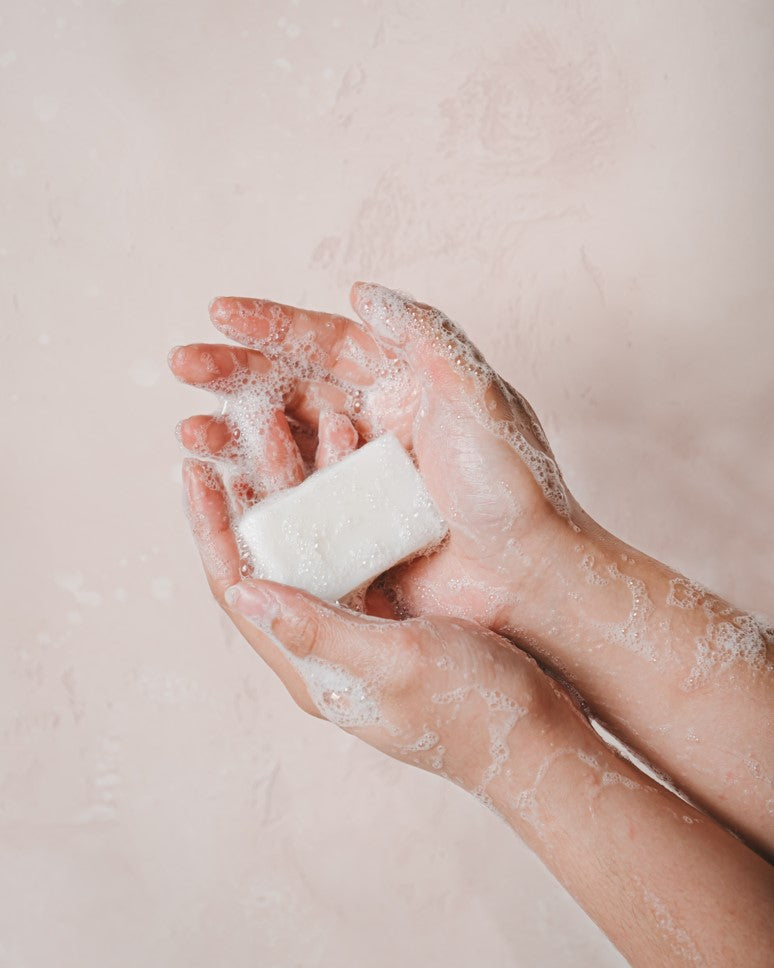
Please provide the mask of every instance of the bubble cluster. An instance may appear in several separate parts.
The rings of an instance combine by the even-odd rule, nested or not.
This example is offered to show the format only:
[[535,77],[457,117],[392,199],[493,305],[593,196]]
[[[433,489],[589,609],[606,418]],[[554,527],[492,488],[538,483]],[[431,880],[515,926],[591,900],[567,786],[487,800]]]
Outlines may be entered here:
[[291,661],[306,685],[310,698],[322,716],[332,723],[342,728],[360,728],[384,724],[377,697],[367,683],[344,668],[314,657],[301,658],[293,656]]
[[485,581],[468,577],[450,578],[446,587],[460,602],[470,603],[468,606],[469,616],[488,628],[494,627],[499,615],[506,607],[515,604],[515,595],[506,592],[489,581]]
[[595,570],[595,560],[594,556],[590,554],[585,554],[581,560],[580,567],[585,579],[586,583],[593,586],[604,587],[609,585],[609,579]]
[[607,564],[604,575],[599,574],[593,569],[594,559],[590,556],[585,556],[581,563],[587,583],[604,586],[614,582],[623,584],[631,597],[629,613],[622,622],[596,622],[607,641],[623,647],[632,652],[642,654],[651,659],[655,659],[655,647],[652,639],[648,634],[648,620],[655,609],[647,593],[646,586],[642,580],[621,572],[615,563]]
[[539,789],[548,772],[557,760],[568,755],[578,756],[580,751],[575,748],[563,747],[553,751],[541,761],[530,786],[511,796],[509,802],[510,808],[531,826],[541,840],[545,839],[545,832],[538,799]]
[[691,609],[696,607],[709,593],[705,587],[694,581],[681,576],[676,576],[670,580],[666,600],[667,605],[683,609]]
[[405,755],[410,753],[427,751],[437,747],[440,739],[438,734],[430,729],[426,729],[424,733],[414,742],[401,748],[401,752]]
[[501,772],[510,755],[508,739],[515,724],[527,714],[527,709],[518,705],[512,698],[498,691],[479,688],[479,693],[487,704],[490,713],[488,726],[489,730],[491,761],[478,785],[473,789],[473,795],[479,797],[491,808],[493,804],[487,791],[490,785]]
[[697,611],[703,618],[703,630],[695,639],[695,652],[693,665],[683,685],[687,690],[707,681],[710,675],[732,669],[736,663],[741,662],[754,669],[765,669],[768,649],[774,642],[774,630],[764,617],[739,612],[699,583],[681,576],[676,576],[670,580],[666,598],[666,605],[685,611]]
[[446,747],[439,743],[434,750],[434,754],[430,761],[430,765],[433,770],[440,773],[443,769],[444,763],[444,756],[446,752]]
[[642,894],[645,909],[649,912],[654,922],[665,936],[669,939],[675,952],[681,963],[693,965],[697,968],[702,968],[708,964],[701,954],[694,940],[683,927],[678,924],[666,905],[653,891],[646,887],[640,878],[635,874],[633,879],[640,889]]
[[710,674],[730,669],[734,664],[741,661],[754,668],[763,669],[766,662],[767,646],[772,640],[770,632],[760,620],[751,615],[739,614],[730,621],[709,621],[704,634],[697,639],[694,665],[685,683],[686,688],[693,687],[706,680]]
[[590,807],[603,790],[616,786],[632,791],[652,792],[653,788],[615,771],[604,769],[597,756],[576,747],[563,746],[555,749],[542,760],[529,787],[525,788],[510,798],[509,805],[523,820],[531,826],[541,840],[546,837],[545,820],[540,808],[539,790],[549,771],[557,761],[566,757],[574,758],[588,767],[597,778],[598,786],[591,788]]
[[479,781],[470,792],[478,799],[491,809],[495,808],[488,792],[490,785],[501,772],[510,755],[508,739],[516,723],[526,715],[528,710],[517,703],[509,696],[498,690],[491,689],[474,683],[432,695],[432,702],[439,705],[453,705],[448,721],[456,720],[463,705],[474,692],[484,701],[488,711],[487,724],[489,735],[489,752],[491,759]]
[[[469,413],[482,427],[507,444],[527,467],[544,496],[561,515],[570,517],[569,498],[561,475],[536,416],[524,399],[498,376],[459,326],[434,307],[418,304],[410,295],[373,285],[361,288],[360,311],[383,339],[412,355],[417,363],[427,359],[428,349],[434,357],[444,356],[466,380]],[[431,383],[435,378],[431,369],[424,378]]]

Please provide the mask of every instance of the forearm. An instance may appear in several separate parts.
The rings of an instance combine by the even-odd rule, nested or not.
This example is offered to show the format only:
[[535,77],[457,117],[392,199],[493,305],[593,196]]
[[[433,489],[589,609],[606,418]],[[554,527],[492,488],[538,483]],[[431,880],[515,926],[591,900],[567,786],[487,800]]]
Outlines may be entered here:
[[700,804],[740,832],[759,849],[774,854],[772,756],[770,737],[774,728],[774,678],[766,634],[755,621],[662,564],[630,548],[581,515],[581,530],[557,534],[556,566],[533,607],[521,600],[501,617],[500,627],[580,690],[595,714]]
[[716,824],[644,776],[603,744],[581,717],[558,699],[550,728],[533,728],[527,756],[493,792],[496,807],[635,966],[662,964],[763,966],[774,943],[770,915],[774,901],[773,868]]

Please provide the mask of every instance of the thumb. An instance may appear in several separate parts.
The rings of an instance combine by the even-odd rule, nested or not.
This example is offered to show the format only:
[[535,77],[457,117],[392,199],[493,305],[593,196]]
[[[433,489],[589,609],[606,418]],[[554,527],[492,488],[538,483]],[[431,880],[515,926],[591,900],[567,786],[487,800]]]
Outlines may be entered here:
[[406,664],[409,624],[366,616],[323,601],[299,589],[264,580],[249,579],[229,588],[225,597],[230,608],[255,625],[285,653],[293,669],[302,679],[312,702],[323,717],[345,728],[384,724],[379,701],[384,688]]
[[350,660],[359,652],[377,620],[369,620],[360,614],[325,602],[300,589],[266,580],[251,578],[229,588],[226,594],[227,605],[267,633],[271,633],[287,651],[297,658],[315,657],[329,661]]

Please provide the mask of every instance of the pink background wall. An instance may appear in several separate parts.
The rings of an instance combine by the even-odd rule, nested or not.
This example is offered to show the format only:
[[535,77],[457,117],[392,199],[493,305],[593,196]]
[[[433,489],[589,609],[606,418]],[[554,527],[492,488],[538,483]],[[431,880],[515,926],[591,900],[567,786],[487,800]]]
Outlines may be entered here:
[[751,608],[772,611],[774,510],[772,266],[774,262],[774,13],[768,0],[656,2],[290,2],[12,2],[0,12],[2,390],[5,409],[3,611],[0,681],[0,965],[39,968],[274,966],[390,968],[623,964],[619,956],[537,861],[494,817],[454,787],[386,759],[332,728],[306,718],[227,625],[207,595],[181,509],[175,421],[210,404],[166,375],[169,345],[211,336],[205,306],[216,293],[259,295],[344,311],[349,281],[363,276],[412,291],[456,317],[541,414],[573,491],[603,524]]

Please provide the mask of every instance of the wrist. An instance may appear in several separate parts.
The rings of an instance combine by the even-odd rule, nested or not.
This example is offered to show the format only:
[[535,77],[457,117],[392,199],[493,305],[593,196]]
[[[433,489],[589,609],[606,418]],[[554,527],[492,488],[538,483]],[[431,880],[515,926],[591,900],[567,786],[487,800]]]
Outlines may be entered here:
[[666,566],[624,543],[581,512],[573,521],[557,521],[551,543],[544,542],[545,558],[534,566],[537,579],[527,596],[520,592],[521,582],[514,583],[514,592],[498,617],[497,631],[514,640],[578,688],[594,709],[601,701],[608,715],[623,716],[637,692],[620,688],[621,670],[625,668],[633,683],[659,670],[659,694],[650,701],[672,706],[675,694],[684,695],[684,687],[696,662],[696,643],[707,630],[705,610],[670,606],[677,582],[690,589],[695,587]]
[[[532,554],[529,578],[516,574],[505,605],[498,616],[496,630],[518,642],[571,680],[581,679],[589,664],[596,677],[600,675],[600,650],[613,649],[620,657],[622,650],[633,658],[653,660],[662,650],[660,625],[669,619],[663,615],[673,572],[603,529],[581,511],[570,520],[557,518],[542,539],[539,551]],[[670,652],[670,662],[680,658]]]
[[516,633],[527,642],[534,640],[546,644],[566,638],[568,631],[573,633],[590,628],[594,623],[617,618],[622,608],[616,606],[631,603],[631,596],[624,594],[613,579],[628,576],[635,552],[578,509],[570,519],[555,516],[543,525],[534,540],[524,545],[518,563],[512,568],[507,597],[497,618],[498,629]]

